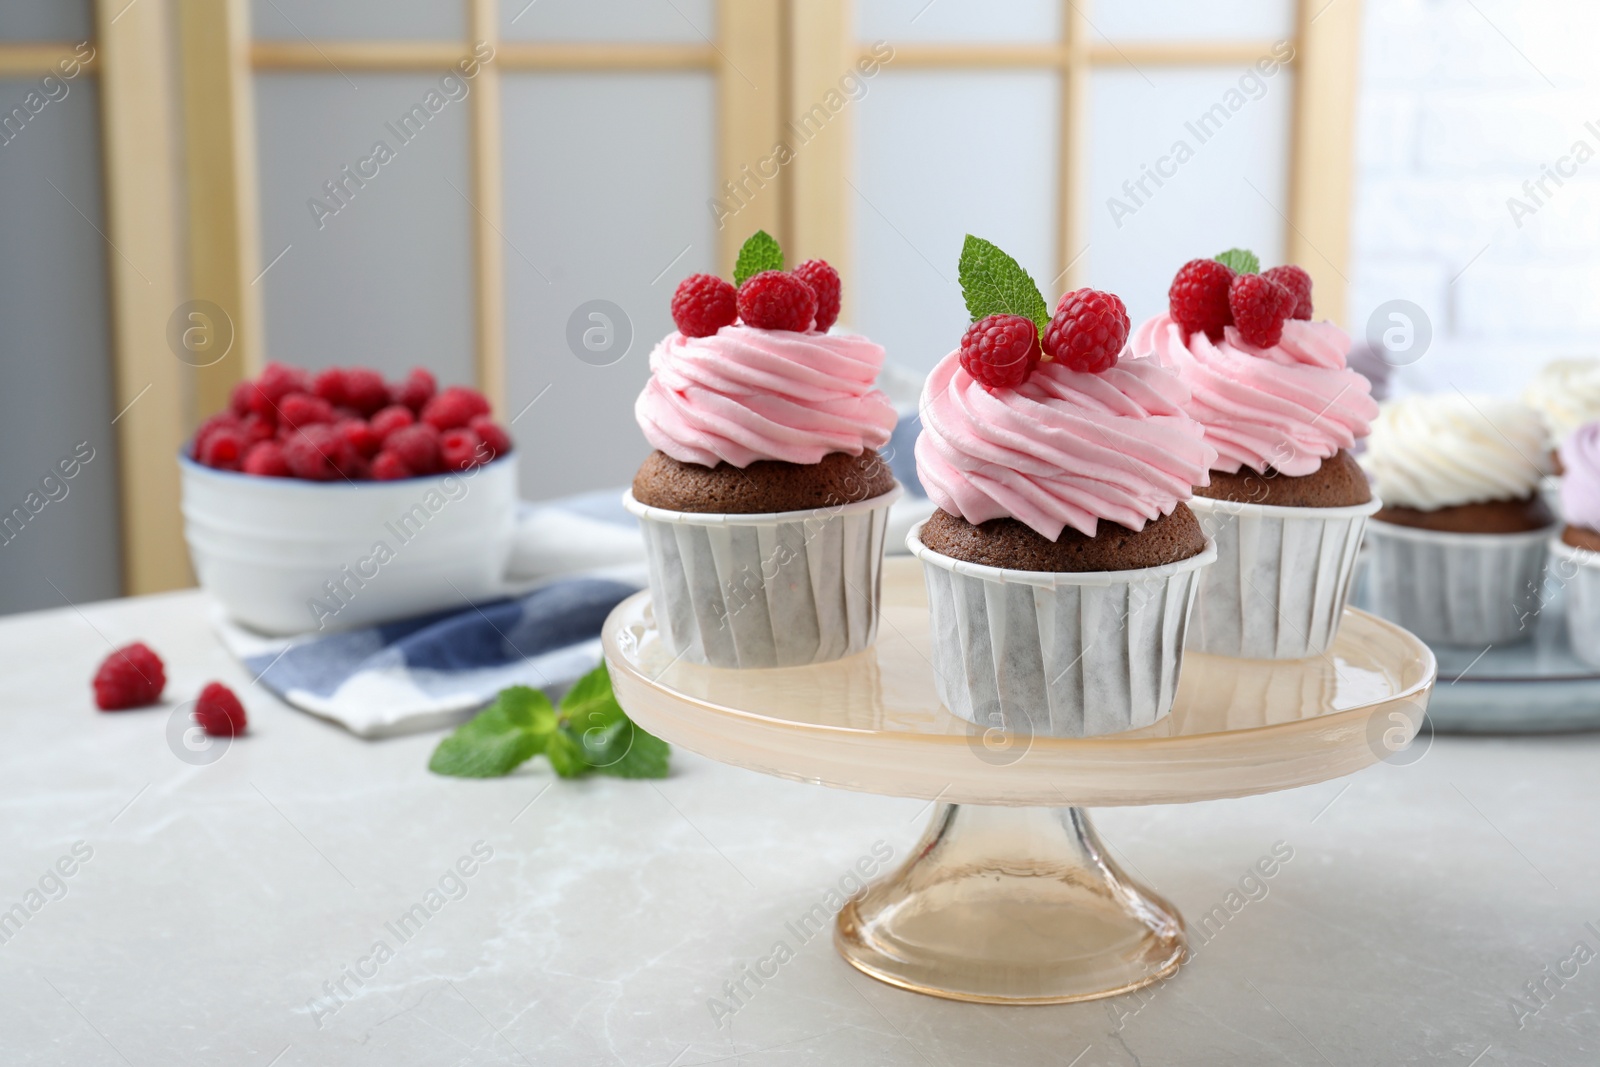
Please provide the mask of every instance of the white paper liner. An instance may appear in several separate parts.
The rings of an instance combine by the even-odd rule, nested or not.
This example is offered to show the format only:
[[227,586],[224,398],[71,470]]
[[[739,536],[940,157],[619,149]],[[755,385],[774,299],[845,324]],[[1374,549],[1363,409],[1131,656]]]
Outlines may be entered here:
[[1369,568],[1367,579],[1372,609],[1428,642],[1469,645],[1502,644],[1528,639],[1541,604],[1541,590],[1552,527],[1516,534],[1456,533],[1415,528],[1374,520],[1368,524]]
[[889,493],[851,504],[770,514],[728,515],[672,511],[639,504],[628,491],[623,505],[639,518],[646,548],[654,615],[660,634],[673,654],[693,663],[737,669],[795,666],[834,660],[862,651],[874,641],[878,624],[883,553],[891,503],[902,493],[898,485]]
[[1189,619],[1201,570],[1217,558],[1213,543],[1197,556],[1160,567],[1125,571],[1041,572],[996,568],[953,559],[920,543],[921,523],[907,536],[907,548],[923,562],[932,622],[932,658],[938,696],[953,713],[975,724],[1027,735],[1082,737],[1120,732],[1152,724],[1171,711]]
[[1382,506],[1376,498],[1363,505],[1329,508],[1272,506],[1195,497],[1188,501],[1206,536],[1217,542],[1218,560],[1202,577],[1190,648],[1211,654],[1254,659],[1299,659],[1323,654],[1332,646],[1346,602],[1366,520]]
[[1558,537],[1550,542],[1549,550],[1554,560],[1550,568],[1550,580],[1563,586],[1566,598],[1565,605],[1571,650],[1578,659],[1591,666],[1600,667],[1600,554],[1566,544]]

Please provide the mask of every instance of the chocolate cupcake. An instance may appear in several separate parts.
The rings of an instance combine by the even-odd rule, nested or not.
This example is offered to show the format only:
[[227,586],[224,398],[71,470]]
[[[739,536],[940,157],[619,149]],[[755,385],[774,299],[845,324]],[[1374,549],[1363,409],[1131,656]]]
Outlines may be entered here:
[[1369,525],[1371,559],[1369,580],[1374,608],[1429,641],[1473,645],[1510,642],[1531,637],[1531,621],[1539,605],[1547,547],[1555,532],[1554,518],[1540,495],[1540,481],[1549,469],[1546,432],[1538,412],[1519,401],[1452,394],[1404,397],[1386,404],[1374,425],[1364,463],[1385,503]]
[[1187,410],[1202,426],[1218,457],[1190,503],[1206,533],[1218,543],[1218,563],[1203,576],[1193,646],[1204,652],[1248,658],[1299,658],[1326,653],[1336,637],[1367,518],[1380,507],[1352,453],[1378,411],[1367,379],[1346,366],[1350,340],[1333,322],[1314,321],[1310,277],[1296,266],[1275,267],[1262,273],[1254,256],[1236,249],[1213,260],[1193,260],[1180,270],[1169,292],[1170,310],[1143,323],[1134,336],[1133,351],[1172,369],[1191,390]]
[[643,463],[624,502],[639,517],[647,546],[655,621],[670,650],[693,662],[726,667],[792,666],[836,659],[865,649],[876,636],[882,552],[890,505],[900,490],[878,449],[887,443],[897,420],[893,405],[873,384],[884,360],[883,348],[858,335],[828,332],[839,310],[839,276],[821,260],[785,272],[776,242],[759,232],[739,255],[738,288],[712,275],[695,275],[681,283],[673,300],[674,331],[650,353],[651,377],[635,406],[637,421],[656,451]]
[[1186,390],[1174,375],[1149,360],[1134,360],[1124,352],[1129,323],[1119,298],[1082,289],[1064,296],[1054,317],[1046,319],[1044,299],[1027,302],[1036,319],[989,306],[987,293],[1038,291],[1020,267],[993,246],[969,236],[960,270],[974,322],[957,350],[940,361],[927,381],[921,405],[923,427],[915,448],[919,478],[939,510],[910,534],[907,544],[923,562],[929,593],[937,690],[949,710],[975,724],[1027,734],[1087,737],[1149,725],[1169,713],[1198,574],[1216,555],[1183,503],[1214,458],[1201,427],[1185,414]]

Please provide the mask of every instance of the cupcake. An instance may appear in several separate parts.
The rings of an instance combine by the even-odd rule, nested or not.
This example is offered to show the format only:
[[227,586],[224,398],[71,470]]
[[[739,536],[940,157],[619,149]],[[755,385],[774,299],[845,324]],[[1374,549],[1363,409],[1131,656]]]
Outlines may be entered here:
[[896,421],[894,407],[873,384],[885,358],[883,348],[860,336],[828,332],[839,312],[840,281],[832,267],[817,259],[786,272],[776,241],[759,232],[741,250],[734,285],[712,275],[693,275],[680,284],[671,304],[676,329],[650,353],[651,378],[635,404],[636,419],[654,451],[640,467],[624,503],[640,519],[647,550],[655,622],[672,653],[694,662],[724,667],[794,666],[836,659],[866,649],[876,634],[883,548],[890,504],[900,490],[878,449],[888,441]]
[[1589,358],[1570,358],[1550,361],[1537,373],[1524,392],[1522,400],[1538,412],[1546,428],[1552,448],[1558,448],[1571,433],[1587,423],[1600,419],[1600,360]]
[[1349,337],[1330,321],[1312,321],[1311,278],[1297,266],[1279,266],[1261,273],[1255,255],[1235,249],[1212,260],[1192,260],[1180,269],[1169,291],[1170,310],[1141,324],[1132,343],[1134,354],[1171,368],[1189,388],[1188,413],[1200,423],[1217,456],[1208,477],[1199,480],[1191,506],[1218,547],[1218,563],[1203,575],[1193,641],[1196,650],[1235,657],[1289,659],[1325,654],[1336,637],[1366,519],[1380,507],[1351,452],[1378,412],[1367,379],[1346,366]]
[[1554,579],[1566,590],[1566,608],[1571,648],[1575,656],[1591,666],[1600,667],[1600,421],[1585,424],[1569,434],[1560,446],[1560,458],[1564,471],[1560,487],[1561,508],[1565,521],[1561,534],[1549,547],[1557,562],[1552,568]]
[[1368,525],[1371,556],[1369,580],[1374,609],[1429,641],[1458,644],[1503,643],[1527,638],[1538,606],[1547,546],[1555,521],[1538,488],[1549,467],[1543,423],[1537,411],[1519,401],[1455,394],[1404,397],[1386,404],[1374,426],[1363,461],[1385,505]]
[[1202,428],[1184,412],[1187,390],[1171,371],[1125,352],[1128,318],[1118,297],[1085,289],[1066,294],[1051,319],[1032,279],[995,246],[968,236],[960,274],[974,323],[928,378],[921,404],[922,428],[915,449],[918,475],[938,510],[909,534],[907,545],[924,564],[932,622],[932,659],[939,697],[952,712],[973,723],[1020,733],[1082,737],[1150,725],[1170,712],[1199,572],[1216,555],[1185,503],[1215,457]]

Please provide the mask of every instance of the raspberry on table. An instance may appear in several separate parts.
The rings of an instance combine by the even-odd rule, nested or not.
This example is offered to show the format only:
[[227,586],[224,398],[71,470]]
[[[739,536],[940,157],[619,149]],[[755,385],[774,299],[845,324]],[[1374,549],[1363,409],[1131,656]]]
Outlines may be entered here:
[[296,430],[310,425],[330,423],[335,420],[335,413],[331,404],[321,397],[303,393],[289,393],[279,401],[277,406],[280,425]]
[[814,328],[820,332],[826,332],[837,320],[841,302],[841,282],[837,271],[823,259],[806,260],[795,268],[793,273],[807,283],[816,294],[817,302]]
[[475,390],[466,387],[452,386],[440,393],[427,403],[421,414],[421,420],[441,431],[464,427],[476,416],[489,414],[490,408],[486,398]]
[[754,328],[803,332],[810,329],[817,313],[817,295],[805,281],[792,273],[776,270],[762,271],[748,279],[738,291],[737,304],[740,317],[745,324]]
[[396,431],[386,439],[384,451],[394,454],[414,475],[424,475],[436,473],[441,469],[440,440],[439,432],[429,423],[419,423]]
[[1042,340],[1043,351],[1053,360],[1076,372],[1101,373],[1115,366],[1126,342],[1130,327],[1130,321],[1123,301],[1114,294],[1083,288],[1066,293],[1062,298]]
[[476,433],[489,450],[491,459],[512,451],[513,444],[507,431],[487,416],[478,416],[470,421],[469,428]]
[[1169,289],[1169,309],[1172,318],[1184,332],[1186,338],[1196,332],[1203,332],[1214,342],[1222,338],[1224,327],[1233,322],[1229,295],[1234,273],[1228,266],[1213,259],[1194,259],[1183,265],[1177,273]]
[[452,471],[464,471],[476,466],[486,458],[487,450],[478,434],[468,428],[455,428],[440,434],[439,447],[444,469]]
[[377,411],[371,418],[369,425],[381,441],[397,430],[414,424],[416,420],[410,408],[401,404],[394,404]]
[[1243,273],[1234,279],[1229,292],[1229,302],[1235,324],[1244,340],[1257,347],[1265,348],[1277,345],[1281,340],[1283,326],[1294,309],[1297,299],[1294,293],[1264,275]]
[[1025,382],[1042,358],[1036,324],[1030,319],[1019,315],[997,314],[988,316],[971,325],[963,335],[959,348],[959,363],[968,374],[988,389],[1015,387]]
[[120,710],[154,704],[160,699],[166,680],[163,661],[143,642],[136,642],[113,651],[100,665],[91,681],[97,707],[104,711]]
[[671,302],[671,313],[674,322],[684,337],[701,337],[714,335],[720,328],[734,324],[738,316],[737,291],[730,283],[714,275],[700,273],[689,276],[679,283]]
[[370,466],[371,477],[375,480],[398,480],[414,477],[413,472],[394,451],[385,450],[379,452],[374,458]]
[[392,397],[395,403],[402,404],[411,409],[414,414],[420,414],[425,406],[437,393],[437,384],[433,375],[426,368],[417,367],[412,369],[402,383],[392,389]]
[[245,473],[265,477],[291,477],[292,473],[285,457],[282,445],[276,441],[260,441],[252,446],[246,454],[242,468]]
[[238,697],[231,689],[218,682],[210,682],[202,689],[195,703],[194,716],[195,720],[209,736],[236,736],[245,732],[248,724],[246,712]]
[[1262,272],[1263,276],[1285,287],[1294,295],[1296,302],[1290,317],[1302,320],[1309,320],[1313,317],[1312,280],[1308,272],[1296,265],[1281,265]]

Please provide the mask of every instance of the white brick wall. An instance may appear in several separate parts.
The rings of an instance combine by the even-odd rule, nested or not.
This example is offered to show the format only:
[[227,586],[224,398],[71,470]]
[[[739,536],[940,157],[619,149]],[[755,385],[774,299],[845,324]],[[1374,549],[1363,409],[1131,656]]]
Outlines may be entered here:
[[[1600,36],[1600,3],[1584,0],[1370,0],[1366,4],[1357,139],[1349,325],[1359,336],[1375,306],[1395,298],[1414,300],[1431,319],[1435,338],[1427,355],[1398,374],[1403,389],[1516,391],[1545,360],[1562,355],[1600,355],[1600,66],[1594,59]],[[1582,139],[1596,154],[1561,186],[1548,185],[1551,194],[1518,228],[1507,206],[1508,197],[1526,198],[1522,183],[1541,178],[1541,165],[1553,165]]]

